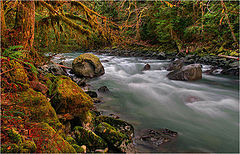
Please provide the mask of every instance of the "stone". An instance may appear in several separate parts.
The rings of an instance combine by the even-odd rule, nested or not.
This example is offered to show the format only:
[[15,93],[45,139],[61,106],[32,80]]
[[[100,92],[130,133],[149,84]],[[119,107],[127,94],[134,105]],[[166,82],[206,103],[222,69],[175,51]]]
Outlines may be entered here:
[[10,68],[14,69],[11,72],[10,70],[11,81],[16,83],[18,82],[27,83],[28,79],[29,81],[28,76],[26,70],[25,70],[23,65],[18,62],[14,60],[12,60],[9,62]]
[[85,129],[85,128],[78,126],[77,125],[74,129],[74,134],[76,138],[76,140],[79,146],[80,145],[86,145],[88,150],[89,151],[93,151],[97,149],[107,148],[105,147],[107,147],[107,143],[99,136],[94,133],[93,131]]
[[150,68],[152,67],[148,64],[146,64],[142,70],[144,71],[152,69]]
[[166,143],[175,141],[176,138],[178,134],[177,132],[164,128],[165,129],[152,130],[154,129],[146,129],[142,130],[139,132],[139,136],[137,136],[135,141],[136,141],[137,144],[144,145],[154,149],[158,152],[161,152],[158,150],[162,150],[158,147],[161,147],[161,145]]
[[81,77],[92,78],[100,76],[104,74],[105,72],[104,68],[101,63],[98,57],[92,54],[88,53],[83,53],[85,54],[82,54],[75,59],[74,60],[72,64],[72,70],[74,74]]
[[157,54],[157,59],[163,60],[166,59],[166,54],[163,52],[161,52]]
[[193,64],[185,66],[178,70],[173,71],[168,74],[167,75],[168,78],[172,80],[176,80],[187,81],[197,80],[202,79],[202,72],[201,65],[199,64]]
[[117,130],[112,126],[105,122],[102,122],[96,127],[95,132],[107,142],[109,146],[109,148],[113,148],[117,150],[116,152],[129,152],[129,148],[130,150],[132,146],[132,141],[128,139],[127,135],[122,133]]
[[84,93],[88,94],[91,98],[97,98],[98,96],[96,92],[94,91],[87,91]]
[[92,106],[93,108],[93,102],[92,98],[85,93],[79,86],[68,77],[64,76],[58,76],[54,81],[51,89],[52,99],[51,101],[53,106],[58,114],[64,114],[68,113],[74,116],[81,116],[86,113],[85,112],[89,111]]
[[96,118],[96,122],[98,123],[105,122],[109,124],[119,131],[120,132],[126,135],[128,139],[132,139],[132,138],[134,135],[134,127],[132,125],[125,121],[113,117],[105,116],[99,116]]
[[98,91],[104,93],[111,91],[106,87],[108,86],[103,86],[99,88]]
[[167,71],[170,71],[175,70],[173,71],[179,70],[183,67],[184,63],[184,60],[182,59],[177,59],[175,60],[169,64],[168,69],[167,67]]

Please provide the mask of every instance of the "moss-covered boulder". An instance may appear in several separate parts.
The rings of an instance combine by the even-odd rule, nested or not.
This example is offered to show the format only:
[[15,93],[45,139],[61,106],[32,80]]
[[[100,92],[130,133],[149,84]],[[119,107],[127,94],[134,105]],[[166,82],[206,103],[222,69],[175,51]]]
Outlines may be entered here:
[[112,126],[105,122],[102,122],[97,126],[95,130],[96,134],[103,138],[108,144],[110,148],[117,152],[133,152],[132,150],[133,148],[132,141],[124,134],[119,131]]
[[44,96],[41,92],[37,92],[30,88],[28,90],[21,92],[18,93],[18,96],[15,101],[19,106],[16,110],[20,109],[19,110],[24,108],[25,112],[29,114],[31,118],[29,119],[31,123],[32,122],[44,122],[50,124],[54,129],[58,130],[62,129],[63,126],[62,125],[59,121],[57,117],[56,113],[54,109],[51,105],[46,96]]
[[72,69],[73,73],[77,75],[78,76],[90,78],[97,77],[103,75],[105,72],[104,68],[101,63],[98,57],[94,55],[89,53],[84,53],[86,54],[82,54],[75,59],[72,64]]
[[4,126],[1,129],[3,136],[5,136],[4,140],[6,140],[8,141],[3,144],[2,144],[1,148],[1,152],[13,153],[26,152],[36,152],[36,148],[37,149],[35,142],[31,140],[26,140],[24,136],[22,136],[17,130],[16,132],[16,128],[8,128]]
[[14,70],[10,71],[11,80],[16,83],[17,82],[26,83],[28,80],[28,78],[26,70],[25,70],[23,65],[18,62],[14,60],[11,60],[9,63],[11,68],[9,68]]
[[57,113],[62,114],[70,113],[71,115],[76,116],[81,116],[87,112],[92,106],[93,108],[93,102],[92,98],[85,93],[81,88],[68,77],[64,76],[60,76],[55,78],[53,85],[51,89],[52,99],[52,104],[55,109]]
[[98,149],[103,149],[107,147],[107,143],[100,137],[90,130],[88,130],[82,127],[78,126],[77,125],[74,129],[74,133],[76,137],[76,142],[77,140],[78,145],[86,145],[88,149],[88,151],[92,151]]
[[72,145],[74,149],[75,149],[77,153],[86,153],[86,151],[83,147],[76,144],[74,144]]
[[34,141],[28,140],[26,141],[25,141],[21,144],[20,145],[22,154],[23,153],[32,153],[36,152],[37,148],[37,147]]
[[37,135],[32,139],[36,142],[34,143],[38,143],[38,152],[49,153],[75,153],[76,151],[67,141],[63,139],[61,135],[57,132],[49,125],[46,123],[37,123],[33,126],[33,130],[36,131],[32,133]]
[[104,116],[98,116],[95,121],[96,121],[97,125],[98,124],[102,122],[105,122],[109,124],[114,127],[117,131],[119,131],[124,134],[129,138],[127,139],[132,139],[134,135],[134,127],[129,123],[125,121],[118,119],[112,118],[114,117]]

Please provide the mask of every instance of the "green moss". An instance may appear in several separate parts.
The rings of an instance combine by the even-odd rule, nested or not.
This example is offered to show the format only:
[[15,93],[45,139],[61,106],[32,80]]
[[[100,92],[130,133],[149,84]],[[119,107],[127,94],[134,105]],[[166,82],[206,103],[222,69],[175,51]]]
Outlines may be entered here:
[[[34,126],[35,128],[39,128],[38,134],[36,135],[39,135],[43,142],[43,143],[39,145],[42,147],[39,147],[43,153],[50,153],[48,152],[55,153],[75,153],[76,151],[69,143],[60,136],[58,132],[57,132],[50,126],[46,123],[39,123]],[[40,140],[37,138],[33,138],[33,139],[36,143]]]
[[21,150],[21,148],[16,144],[2,144],[1,147],[1,153],[19,153]]
[[95,121],[96,121],[96,124],[98,124],[102,122],[105,122],[109,124],[114,127],[117,131],[119,131],[124,134],[128,136],[130,140],[131,138],[134,133],[134,127],[132,125],[125,121],[118,119],[112,118],[114,117],[104,116],[98,116]]
[[123,141],[128,139],[128,137],[124,134],[123,134],[107,123],[103,122],[101,123],[97,126],[95,130],[96,134],[97,134],[103,138],[108,143],[113,146],[116,147],[120,146]]
[[100,61],[98,57],[92,54],[88,53],[83,53],[85,54],[82,54],[75,59],[74,59],[73,63],[78,63],[76,62],[81,63],[85,60],[88,60],[93,62],[95,64],[99,63]]
[[49,124],[54,127],[54,129],[58,130],[62,128],[63,127],[61,123],[59,121],[57,117],[56,113],[54,109],[51,105],[49,101],[47,99],[42,93],[34,91],[34,90],[30,88],[26,91],[25,91],[18,93],[18,95],[17,100],[15,100],[18,105],[25,108],[25,111],[29,113],[31,116],[30,121],[33,122],[45,122]]
[[21,144],[20,145],[22,149],[21,148],[21,152],[27,153],[31,153],[36,152],[37,147],[35,143],[33,142],[35,141],[26,140],[28,141],[25,141]]
[[82,127],[78,126],[77,125],[74,129],[74,133],[76,137],[76,142],[77,140],[78,145],[86,145],[89,150],[93,150],[101,148],[105,148],[107,147],[107,143],[100,137],[90,130],[88,130]]
[[90,109],[92,106],[93,108],[93,102],[92,98],[85,93],[79,86],[68,77],[64,76],[58,76],[54,81],[51,93],[54,97],[53,96],[52,103],[53,107],[56,109],[57,113],[63,114],[65,113],[69,113],[75,116],[80,116]]
[[78,143],[74,140],[76,139],[71,138],[73,137],[67,136],[66,139],[67,142],[72,145],[75,144],[76,144]]
[[56,76],[55,77],[52,73],[48,73],[44,76],[48,78],[53,82],[55,80]]
[[13,68],[12,72],[11,70],[10,72],[11,78],[13,82],[19,82],[26,83],[28,81],[28,77],[26,72],[23,66],[24,65],[22,65],[18,62],[14,60],[11,60],[9,63],[11,68]]
[[84,149],[80,146],[76,144],[74,144],[72,145],[74,149],[75,149],[77,153],[84,153]]
[[13,128],[9,129],[5,129],[5,128],[3,129],[7,131],[5,132],[9,135],[8,136],[12,142],[18,144],[22,143],[22,136]]

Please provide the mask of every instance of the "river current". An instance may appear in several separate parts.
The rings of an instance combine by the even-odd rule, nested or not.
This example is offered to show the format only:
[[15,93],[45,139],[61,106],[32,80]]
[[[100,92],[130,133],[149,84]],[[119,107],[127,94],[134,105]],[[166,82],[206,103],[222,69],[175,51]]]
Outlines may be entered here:
[[[102,62],[105,69],[105,74],[99,78],[93,79],[89,82],[93,90],[97,90],[100,86],[106,86],[110,89],[111,93],[107,94],[100,94],[104,101],[104,103],[98,105],[99,110],[105,115],[112,113],[118,115],[123,119],[134,125],[136,136],[140,130],[149,128],[153,129],[166,128],[178,132],[178,136],[175,142],[164,145],[157,151],[152,148],[136,145],[138,152],[239,152],[239,79],[227,76],[217,75],[211,75],[203,74],[203,79],[196,81],[176,81],[170,80],[165,76],[169,73],[164,69],[170,61],[164,60],[154,60],[137,57],[126,58],[106,55],[97,55],[101,61],[108,60],[108,62]],[[74,59],[81,54],[80,52],[59,54],[53,59],[57,62],[64,61],[71,64]],[[141,71],[146,63],[151,64],[151,70],[145,71]],[[203,71],[209,69],[209,66],[203,65]]]

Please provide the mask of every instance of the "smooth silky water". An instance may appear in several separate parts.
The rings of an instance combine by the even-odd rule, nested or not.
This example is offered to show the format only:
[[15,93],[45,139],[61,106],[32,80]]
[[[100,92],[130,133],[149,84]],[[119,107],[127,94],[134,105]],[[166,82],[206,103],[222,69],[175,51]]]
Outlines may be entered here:
[[[135,128],[135,135],[137,135],[139,130],[151,128],[152,129],[166,128],[178,132],[178,136],[175,142],[170,144],[162,145],[158,152],[239,152],[239,82],[238,78],[229,77],[218,75],[207,75],[203,74],[203,79],[198,81],[177,81],[169,80],[166,76],[168,72],[163,69],[170,61],[154,60],[133,57],[129,58],[103,55],[96,55],[102,60],[109,60],[109,62],[102,63],[105,69],[105,74],[98,78],[92,80],[88,83],[93,86],[92,89],[95,90],[102,86],[107,86],[112,93],[99,95],[104,99],[105,103],[98,105],[99,110],[106,115],[113,113],[133,124]],[[54,61],[64,61],[71,64],[74,59],[82,53],[70,53],[60,54],[55,57]],[[156,150],[139,145],[136,145],[138,152],[157,152]],[[151,65],[151,70],[145,71],[141,70],[147,62]],[[210,66],[203,66],[203,70],[207,70]]]

